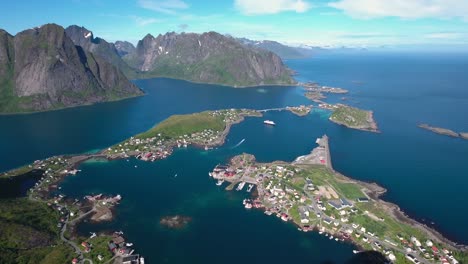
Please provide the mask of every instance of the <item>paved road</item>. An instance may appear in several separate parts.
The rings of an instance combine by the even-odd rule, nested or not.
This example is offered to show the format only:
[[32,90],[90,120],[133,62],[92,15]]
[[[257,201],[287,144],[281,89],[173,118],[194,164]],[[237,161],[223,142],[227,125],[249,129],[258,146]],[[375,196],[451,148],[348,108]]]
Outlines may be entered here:
[[[383,240],[378,239],[369,235],[362,233],[368,238],[368,242],[373,244],[377,241],[381,246],[385,246],[386,248],[390,248],[403,254],[404,255],[408,254],[407,253],[404,249],[394,246],[391,244]],[[304,192],[312,201],[312,207],[313,207],[316,214],[319,213],[321,214],[321,218],[326,217],[331,218],[325,214],[324,211],[319,210],[316,203],[315,196],[309,193],[304,186]],[[432,263],[428,261],[420,256],[418,252],[412,252],[412,255],[416,257],[420,262],[425,264],[429,264]],[[344,223],[340,223],[341,225],[341,230],[354,230],[350,224]]]
[[66,231],[68,223],[69,224],[73,224],[95,211],[95,207],[89,211],[75,219],[69,222],[69,217],[67,216],[66,220],[63,226],[62,227],[60,234],[60,239],[71,246],[75,251],[76,254],[79,255],[79,259],[81,259],[81,263],[85,264],[87,261],[89,264],[93,264],[93,261],[90,259],[84,259],[83,257],[83,253],[78,245],[74,242],[65,238],[64,234]]
[[68,215],[67,218],[64,224],[60,233],[60,239],[74,248],[76,254],[78,254],[81,260],[83,258],[83,254],[79,247],[75,242],[71,241],[66,238],[65,238],[64,234],[66,230],[68,222]]

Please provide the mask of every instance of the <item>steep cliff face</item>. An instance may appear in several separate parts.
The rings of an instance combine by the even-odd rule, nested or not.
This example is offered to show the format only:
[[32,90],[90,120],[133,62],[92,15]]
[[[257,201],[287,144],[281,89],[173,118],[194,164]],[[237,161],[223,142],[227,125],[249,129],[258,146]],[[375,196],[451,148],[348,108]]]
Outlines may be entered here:
[[0,111],[2,105],[6,107],[11,104],[15,104],[10,100],[15,97],[14,95],[14,80],[13,76],[14,72],[14,47],[13,38],[10,34],[3,30],[0,30]]
[[119,69],[129,78],[136,78],[137,72],[126,64],[122,59],[116,47],[113,43],[110,43],[103,39],[98,37],[94,37],[93,32],[83,27],[73,25],[65,28],[66,35],[73,41],[75,45],[82,47],[85,51],[93,53],[95,56],[103,58],[106,61],[110,63]]
[[73,42],[65,33],[63,28],[54,24],[48,24],[41,27],[24,31],[13,37],[4,32],[0,34],[0,72],[6,72],[0,89],[2,96],[0,103],[0,112],[18,112],[47,110],[118,99],[142,94],[141,90],[130,82],[126,78],[119,70],[103,59],[99,58],[77,46]]
[[236,86],[249,86],[273,84],[281,84],[286,85],[294,83],[289,71],[278,56],[271,52],[263,50],[250,48],[242,44],[235,39],[213,32],[201,34],[183,34],[169,33],[155,37],[149,34],[139,41],[135,51],[124,56],[124,60],[131,66],[141,71],[143,76],[160,76],[184,79],[197,82],[222,84]]
[[132,43],[125,41],[116,41],[114,44],[118,54],[122,57],[128,54],[134,53],[136,49],[135,47]]

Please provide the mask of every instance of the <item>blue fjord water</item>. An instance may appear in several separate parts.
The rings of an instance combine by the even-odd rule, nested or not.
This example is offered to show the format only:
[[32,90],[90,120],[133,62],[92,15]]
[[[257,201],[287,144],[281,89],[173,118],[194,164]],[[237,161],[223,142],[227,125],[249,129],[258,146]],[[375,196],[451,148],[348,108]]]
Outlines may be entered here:
[[[212,167],[242,152],[252,153],[261,161],[284,160],[289,161],[310,151],[314,146],[315,138],[325,133],[330,137],[333,162],[335,169],[353,178],[376,182],[388,189],[385,199],[398,204],[404,211],[429,225],[433,222],[437,229],[456,241],[468,243],[468,236],[465,189],[468,184],[468,141],[437,135],[417,127],[418,123],[423,122],[460,131],[468,131],[468,77],[465,73],[468,68],[468,57],[447,55],[367,54],[363,55],[322,55],[308,60],[292,60],[285,62],[300,74],[296,78],[302,81],[313,80],[325,85],[342,87],[350,90],[345,102],[361,108],[373,110],[382,133],[376,134],[348,129],[328,122],[326,112],[316,111],[302,118],[287,112],[268,112],[264,118],[273,120],[278,124],[275,128],[264,126],[260,118],[250,118],[233,128],[224,146],[208,152],[194,149],[176,151],[169,159],[153,163],[145,163],[138,161],[87,162],[81,166],[83,173],[64,179],[62,192],[77,197],[90,193],[122,194],[124,199],[118,208],[115,222],[97,225],[85,223],[79,228],[83,232],[105,229],[122,229],[143,255],[156,262],[247,262],[270,261],[274,263],[287,260],[315,263],[326,262],[341,263],[350,257],[352,246],[334,242],[314,234],[299,232],[292,226],[258,212],[243,209],[241,201],[245,194],[224,191],[214,184],[206,174]],[[55,154],[86,152],[105,147],[147,129],[172,114],[188,113],[211,109],[242,107],[259,109],[310,103],[302,96],[303,90],[298,87],[271,87],[240,89],[191,83],[167,79],[137,80],[136,83],[147,92],[146,96],[123,101],[29,115],[0,116],[0,171]],[[177,213],[189,215],[194,219],[186,229],[179,231],[169,231],[159,226],[160,216]],[[329,96],[329,102],[342,102],[341,96]],[[238,147],[233,148],[242,138],[246,141]]]

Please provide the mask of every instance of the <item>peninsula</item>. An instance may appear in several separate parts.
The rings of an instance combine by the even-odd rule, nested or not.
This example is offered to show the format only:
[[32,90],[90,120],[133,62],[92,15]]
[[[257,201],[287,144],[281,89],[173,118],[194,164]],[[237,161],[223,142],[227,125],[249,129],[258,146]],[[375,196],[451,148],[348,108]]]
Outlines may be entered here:
[[256,185],[256,192],[251,199],[245,199],[243,203],[246,208],[260,208],[268,215],[274,215],[286,222],[290,221],[297,225],[299,230],[305,232],[315,230],[331,239],[353,243],[363,250],[372,250],[381,252],[390,260],[396,263],[438,263],[445,260],[454,263],[466,261],[468,256],[465,248],[449,241],[437,232],[405,216],[396,205],[383,201],[378,197],[387,191],[378,185],[357,181],[335,172],[332,167],[327,135],[315,141],[319,146],[313,150],[311,154],[299,157],[292,163],[278,161],[270,163],[257,163],[253,155],[245,154],[233,157],[228,165],[224,166],[218,165],[210,174],[220,185],[225,181],[231,183],[226,189],[231,189],[238,184],[237,191],[242,190],[247,183],[249,193]]
[[[396,205],[380,200],[379,196],[386,191],[377,185],[353,180],[334,171],[332,167],[327,136],[316,140],[319,146],[309,155],[299,157],[293,163],[279,162],[261,164],[256,162],[254,156],[246,154],[234,157],[228,166],[218,166],[209,174],[217,179],[220,186],[224,181],[232,182],[228,188],[232,189],[239,183],[238,190],[242,190],[247,183],[249,193],[257,185],[256,198],[245,200],[245,207],[265,208],[265,213],[269,215],[274,214],[284,220],[296,223],[302,231],[317,230],[333,239],[350,241],[363,249],[380,251],[398,263],[404,263],[408,259],[425,263],[434,263],[438,260],[445,259],[466,261],[468,257],[464,247],[454,244],[435,231],[405,216]],[[72,226],[86,217],[90,217],[96,221],[109,221],[112,217],[111,208],[117,205],[121,197],[86,196],[84,201],[71,201],[60,195],[52,195],[51,191],[58,188],[58,184],[65,176],[80,173],[79,164],[90,159],[120,159],[134,157],[146,161],[154,161],[168,157],[175,148],[184,148],[190,145],[207,150],[223,144],[232,125],[242,122],[247,117],[261,117],[263,112],[288,110],[296,114],[302,115],[303,111],[310,111],[307,106],[260,110],[236,109],[207,111],[193,114],[172,116],[147,131],[94,154],[70,155],[55,156],[0,174],[0,177],[14,177],[33,172],[44,175],[28,193],[29,199],[23,198],[12,199],[12,203],[27,203],[21,213],[28,214],[42,209],[49,213],[38,215],[43,221],[60,224],[61,230],[62,246],[68,250],[68,243],[80,258],[88,258],[97,262],[100,258],[107,259],[124,255],[103,255],[109,246],[115,247],[116,243],[108,244],[109,239],[114,239],[114,235],[102,234],[88,238],[77,237],[65,228]],[[161,219],[161,224],[170,228],[181,228],[191,220],[185,216],[169,216]],[[18,212],[3,202],[0,207],[4,205],[3,214],[18,220]],[[77,250],[73,245],[85,242],[94,245],[94,250],[89,247]],[[127,248],[120,238],[115,238],[122,250]],[[43,244],[44,249],[51,250],[52,242]],[[33,232],[42,232],[44,227],[38,225]],[[0,210],[0,224],[4,224],[2,214]],[[66,257],[73,256],[73,252],[68,251]],[[31,233],[32,238],[40,233]]]

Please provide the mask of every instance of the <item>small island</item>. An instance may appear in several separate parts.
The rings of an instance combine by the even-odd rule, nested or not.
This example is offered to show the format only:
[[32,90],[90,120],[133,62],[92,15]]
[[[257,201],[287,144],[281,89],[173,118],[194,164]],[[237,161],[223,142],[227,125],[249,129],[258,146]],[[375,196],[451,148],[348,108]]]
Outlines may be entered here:
[[334,110],[329,119],[329,120],[335,123],[351,128],[365,131],[374,132],[379,132],[377,125],[373,117],[373,112],[360,109],[343,104],[329,105],[328,104],[322,108]]
[[304,96],[310,100],[317,103],[323,103],[322,99],[326,99],[326,95],[325,97],[321,92],[313,91],[309,91],[305,92]]
[[419,124],[418,127],[431,131],[437,134],[453,137],[457,138],[468,139],[468,133],[464,133],[464,132],[459,133],[449,129],[438,127],[431,126],[427,124]]
[[307,106],[303,105],[301,105],[297,107],[286,107],[286,111],[287,110],[298,116],[304,116],[308,115],[311,111],[313,107],[312,105]]
[[348,90],[341,88],[332,87],[326,86],[320,86],[318,83],[314,82],[307,82],[301,84],[307,91],[323,93],[345,94],[348,93]]
[[191,222],[192,218],[187,216],[176,215],[174,216],[166,216],[161,218],[160,223],[162,225],[169,228],[174,229],[179,229],[184,228],[187,224]]
[[[328,137],[324,136],[316,141],[319,146],[308,155],[299,157],[293,162],[258,163],[252,155],[245,154],[234,157],[228,166],[217,166],[210,174],[221,185],[226,181],[232,183],[226,188],[241,190],[245,188],[255,196],[244,201],[245,208],[263,208],[266,215],[276,215],[284,221],[293,221],[301,231],[315,230],[333,239],[352,242],[363,249],[383,252],[388,258],[403,263],[408,259],[417,260],[423,263],[437,263],[437,259],[452,258],[462,262],[468,258],[464,247],[451,242],[435,231],[407,217],[396,205],[378,199],[387,190],[374,184],[357,181],[333,171],[328,143]],[[61,231],[54,230],[56,238],[42,246],[53,254],[55,249],[51,246],[54,241],[60,241],[67,259],[74,254],[71,249],[81,242],[83,246],[78,250],[79,256],[97,262],[110,259],[115,255],[107,249],[129,250],[119,237],[113,240],[115,235],[93,235],[89,238],[77,237],[73,232],[73,225],[89,217],[93,221],[108,221],[112,219],[112,211],[121,199],[120,195],[105,197],[101,195],[86,196],[84,201],[71,201],[60,195],[52,195],[51,191],[58,188],[58,184],[64,177],[80,173],[79,164],[90,159],[120,159],[132,157],[151,162],[168,157],[175,148],[184,148],[190,145],[206,150],[223,144],[232,125],[242,122],[248,116],[261,117],[263,112],[288,110],[300,116],[311,110],[311,106],[291,107],[259,110],[235,109],[208,111],[192,114],[171,116],[146,132],[134,136],[122,142],[94,154],[69,155],[55,156],[0,174],[0,177],[14,177],[34,172],[44,175],[29,192],[27,198],[13,199],[11,203],[21,204],[21,210],[8,203],[1,203],[4,209],[1,213],[18,222],[19,215],[45,211],[36,217],[41,221],[59,225]],[[343,105],[320,104],[321,108],[330,109],[337,118],[368,118],[369,112]],[[169,228],[182,228],[192,221],[188,216],[174,215],[161,218],[160,224]],[[44,226],[38,225],[32,232],[45,232]],[[353,123],[349,126],[364,128]],[[16,227],[27,231],[29,227]],[[0,217],[0,225],[11,224],[2,222]],[[30,233],[35,237],[41,233]],[[13,244],[14,237],[8,239]],[[87,247],[92,244],[95,248]]]
[[450,259],[453,264],[467,259],[465,248],[446,239],[436,231],[409,218],[396,205],[383,201],[378,197],[387,191],[376,184],[363,182],[351,179],[333,170],[329,151],[328,136],[316,139],[318,146],[308,155],[299,157],[292,163],[278,161],[270,163],[258,163],[253,155],[244,154],[233,157],[227,165],[217,165],[209,175],[217,181],[217,185],[221,185],[225,182],[231,183],[225,190],[233,190],[242,191],[245,187],[252,195],[252,199],[244,199],[243,204],[246,209],[257,208],[263,210],[267,216],[273,215],[286,222],[293,222],[301,232],[315,231],[336,241],[345,241],[355,244],[362,250],[371,250],[380,252],[393,262],[402,263],[438,263],[442,259]]

